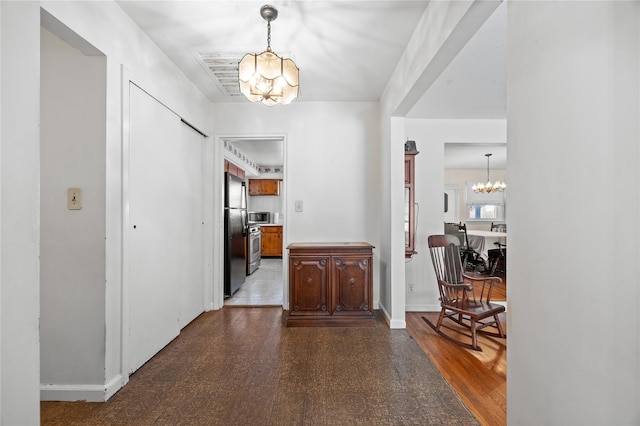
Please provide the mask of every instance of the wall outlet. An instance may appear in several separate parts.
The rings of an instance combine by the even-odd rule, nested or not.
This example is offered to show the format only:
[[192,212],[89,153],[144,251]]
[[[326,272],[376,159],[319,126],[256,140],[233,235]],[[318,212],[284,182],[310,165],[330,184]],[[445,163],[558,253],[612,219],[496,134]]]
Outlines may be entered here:
[[409,287],[409,292],[414,292],[414,284],[410,284]]

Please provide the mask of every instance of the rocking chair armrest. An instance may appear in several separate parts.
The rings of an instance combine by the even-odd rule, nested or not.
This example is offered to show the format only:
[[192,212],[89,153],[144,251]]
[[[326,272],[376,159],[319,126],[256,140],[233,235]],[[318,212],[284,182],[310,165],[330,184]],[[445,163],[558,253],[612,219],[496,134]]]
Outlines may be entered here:
[[446,287],[453,289],[471,291],[473,291],[473,286],[472,284],[464,283],[451,283],[444,281],[440,281],[440,284]]
[[467,273],[463,273],[463,278],[472,282],[490,282],[490,285],[493,286],[495,282],[502,283],[502,278],[496,276],[486,275],[472,275]]
[[502,283],[502,279],[500,277],[492,276],[479,276],[475,275],[463,274],[463,279],[471,281],[470,287],[474,288],[476,282],[481,282],[480,290],[479,295],[481,301],[490,302],[493,289],[495,283]]

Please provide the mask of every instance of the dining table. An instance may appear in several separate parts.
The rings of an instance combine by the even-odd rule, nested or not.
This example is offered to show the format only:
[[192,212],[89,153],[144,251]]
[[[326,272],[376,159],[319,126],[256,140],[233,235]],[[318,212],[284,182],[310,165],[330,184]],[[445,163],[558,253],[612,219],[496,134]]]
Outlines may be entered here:
[[507,232],[500,232],[480,230],[467,230],[468,242],[470,247],[480,254],[483,259],[487,260],[489,259],[488,250],[500,247],[496,243],[506,246]]

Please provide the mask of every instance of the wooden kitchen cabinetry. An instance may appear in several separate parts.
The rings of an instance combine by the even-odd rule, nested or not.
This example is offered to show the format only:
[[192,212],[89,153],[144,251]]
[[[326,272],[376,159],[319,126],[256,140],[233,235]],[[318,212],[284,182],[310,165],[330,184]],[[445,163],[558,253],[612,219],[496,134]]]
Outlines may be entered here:
[[245,177],[245,172],[243,169],[232,163],[227,160],[224,160],[224,171],[229,173],[242,179],[246,178]]
[[290,308],[287,320],[287,326],[376,326],[376,321],[373,313],[372,274],[372,252],[374,247],[367,243],[295,243],[288,246],[289,254],[289,294]]
[[261,225],[261,256],[269,257],[273,256],[278,257],[282,257],[283,233],[283,227],[280,225]]
[[280,179],[249,179],[249,195],[255,196],[274,195],[279,195]]

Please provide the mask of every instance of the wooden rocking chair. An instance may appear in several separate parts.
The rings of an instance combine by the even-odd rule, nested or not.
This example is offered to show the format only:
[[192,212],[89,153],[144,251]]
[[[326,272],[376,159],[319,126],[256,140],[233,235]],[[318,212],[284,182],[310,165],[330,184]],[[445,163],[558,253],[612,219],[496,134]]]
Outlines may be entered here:
[[[443,320],[447,318],[471,330],[471,345],[466,345],[458,341],[455,342],[471,349],[481,351],[477,343],[477,332],[480,331],[488,335],[502,338],[506,338],[506,334],[502,328],[498,315],[506,310],[501,304],[491,303],[491,295],[494,283],[503,281],[498,277],[466,274],[463,269],[460,254],[459,239],[451,235],[433,235],[428,237],[428,244],[438,284],[441,304],[441,310],[438,320],[437,325],[433,325],[426,317],[422,317],[435,331],[444,336],[451,339],[440,331]],[[497,332],[489,332],[482,329],[492,326],[496,328]]]

